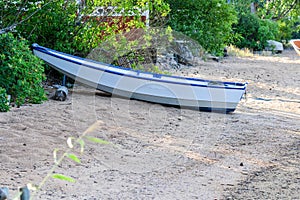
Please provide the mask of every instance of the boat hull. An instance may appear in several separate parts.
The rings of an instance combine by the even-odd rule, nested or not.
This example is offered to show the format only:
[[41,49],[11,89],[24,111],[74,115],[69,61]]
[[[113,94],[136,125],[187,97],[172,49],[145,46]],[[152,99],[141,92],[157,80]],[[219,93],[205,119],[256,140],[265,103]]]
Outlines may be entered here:
[[181,77],[142,72],[124,68],[118,67],[73,56],[59,52],[34,44],[33,47],[34,54],[62,73],[82,83],[119,97],[139,100],[184,108],[195,109],[203,111],[224,112],[233,112],[236,108],[246,89],[246,83],[218,82],[192,78]]
[[300,57],[300,39],[293,39],[295,40],[291,40],[290,42],[295,50]]

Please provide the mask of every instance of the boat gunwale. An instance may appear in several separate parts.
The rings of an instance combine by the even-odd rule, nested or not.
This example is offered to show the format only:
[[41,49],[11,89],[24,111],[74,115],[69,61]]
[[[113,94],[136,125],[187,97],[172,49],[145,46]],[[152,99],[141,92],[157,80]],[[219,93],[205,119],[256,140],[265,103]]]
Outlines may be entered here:
[[293,39],[289,41],[291,42],[290,43],[294,46],[294,44],[296,48],[300,49],[300,46],[297,46],[299,45],[294,42],[300,43],[300,39]]
[[[245,90],[248,83],[230,82],[214,81],[195,78],[169,75],[146,72],[129,68],[122,67],[109,64],[89,59],[83,58],[58,51],[44,47],[34,43],[32,45],[33,49],[66,61],[94,69],[104,71],[102,72],[110,73],[118,75],[147,80],[159,82],[171,83],[174,84],[187,85],[199,87],[204,87],[224,89],[239,90]],[[107,69],[102,69],[101,67],[88,64],[88,63],[102,65],[108,67],[128,71],[137,73],[137,75],[128,74]],[[182,82],[171,81],[159,79],[157,77],[162,78],[160,77],[164,77],[182,80],[192,81],[208,83],[207,85],[201,84],[186,83]],[[139,76],[139,74],[148,74],[153,76],[152,78]],[[74,58],[87,63],[80,62],[70,59],[70,58]],[[216,83],[216,85],[209,85],[209,83]],[[71,57],[69,58],[63,57],[64,56]]]
[[[297,54],[300,56],[300,46],[298,46],[298,43],[300,43],[300,39],[293,39],[289,41],[290,43],[293,47]],[[296,43],[297,41],[297,45]]]

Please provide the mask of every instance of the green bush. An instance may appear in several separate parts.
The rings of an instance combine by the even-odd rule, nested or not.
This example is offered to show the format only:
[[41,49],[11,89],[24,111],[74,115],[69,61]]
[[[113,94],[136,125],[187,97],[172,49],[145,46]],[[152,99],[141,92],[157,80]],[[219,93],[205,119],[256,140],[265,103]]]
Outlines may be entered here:
[[42,9],[26,21],[18,26],[17,29],[18,33],[28,40],[30,44],[33,43],[37,43],[43,46],[67,53],[74,54],[77,48],[73,45],[74,41],[75,33],[79,31],[80,26],[76,26],[76,9],[77,11],[76,1],[68,1],[58,0],[50,3],[45,3],[42,1],[36,4],[36,7],[41,6],[45,6]]
[[1,87],[0,88],[0,112],[5,112],[9,111],[8,99],[7,98],[8,96],[5,89]]
[[290,41],[288,40],[293,39],[300,38],[300,20],[299,22],[295,22],[288,19],[282,19],[277,21],[279,28],[279,37],[280,41],[284,40],[286,41]]
[[1,69],[0,74],[0,87],[5,88],[8,94],[10,94],[14,103],[18,106],[22,105],[26,102],[31,103],[40,103],[47,98],[46,97],[44,90],[42,86],[42,82],[44,78],[44,69],[42,61],[33,55],[24,39],[17,39],[10,33],[6,34],[0,34],[0,65]]
[[239,18],[238,24],[234,26],[234,28],[235,32],[239,34],[241,36],[239,40],[235,42],[235,45],[240,48],[244,48],[246,47],[252,49],[256,48],[257,34],[259,27],[259,18],[254,14],[248,13],[246,14],[242,14]]
[[277,23],[267,19],[260,19],[257,15],[250,13],[244,13],[240,15],[239,20],[237,25],[235,25],[234,29],[237,34],[241,36],[239,40],[235,42],[235,45],[240,48],[249,48],[256,51],[259,51],[264,49],[267,43],[267,40],[274,40],[278,38],[278,27]]
[[[99,46],[108,36],[125,31],[125,29],[145,27],[145,25],[138,16],[140,15],[139,11],[154,10],[157,15],[165,15],[168,11],[168,5],[160,0],[154,0],[148,4],[143,0],[130,1],[118,0],[110,1],[106,0],[96,1],[84,1],[86,6],[79,6],[77,1],[73,0],[71,1],[59,0],[51,1],[39,1],[31,6],[35,10],[42,8],[41,10],[19,25],[16,28],[19,33],[31,43],[37,43],[40,45],[63,52],[78,55],[84,58],[93,49]],[[110,17],[113,13],[109,11],[102,17],[91,16],[91,13],[95,11],[98,6],[105,7],[108,5],[117,7],[115,12],[122,12],[124,16],[131,15],[133,11],[136,17],[132,18],[128,18],[124,17],[111,19]],[[78,12],[80,7],[80,14]]]
[[260,25],[258,31],[258,40],[260,41],[261,47],[260,45],[261,50],[263,50],[267,44],[267,40],[278,40],[279,31],[278,24],[275,22],[271,20],[267,19],[260,19]]
[[222,55],[224,47],[228,45],[234,35],[232,32],[232,24],[237,22],[237,16],[236,12],[234,8],[231,4],[227,4],[226,1],[216,0],[196,0],[198,1],[184,0],[179,1],[177,0],[166,0],[170,5],[171,11],[169,17],[168,25],[170,25],[173,30],[183,33],[195,40],[198,41],[201,46],[209,52],[216,55]]

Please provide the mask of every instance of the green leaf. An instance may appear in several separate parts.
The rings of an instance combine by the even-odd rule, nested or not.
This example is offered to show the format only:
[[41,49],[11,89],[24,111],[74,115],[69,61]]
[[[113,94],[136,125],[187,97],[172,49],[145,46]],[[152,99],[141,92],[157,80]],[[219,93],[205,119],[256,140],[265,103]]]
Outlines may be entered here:
[[85,136],[86,138],[87,139],[92,142],[102,144],[111,144],[109,142],[101,139],[89,136]]
[[80,139],[78,142],[80,145],[80,153],[83,153],[84,152],[84,148],[85,144],[84,140]]
[[67,157],[78,163],[81,163],[80,159],[74,154],[71,154],[71,153],[67,155]]
[[55,179],[57,179],[65,181],[72,182],[72,183],[76,182],[75,179],[72,178],[61,174],[53,174],[51,177]]

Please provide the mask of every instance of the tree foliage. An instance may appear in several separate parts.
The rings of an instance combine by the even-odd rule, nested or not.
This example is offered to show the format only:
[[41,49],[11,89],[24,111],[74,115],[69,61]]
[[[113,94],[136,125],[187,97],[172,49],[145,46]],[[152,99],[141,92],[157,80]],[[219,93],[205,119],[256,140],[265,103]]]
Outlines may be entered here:
[[300,1],[298,0],[290,0],[276,1],[272,0],[270,1],[260,5],[262,6],[258,8],[258,14],[261,18],[266,19],[270,19],[277,22],[279,27],[279,39],[282,40],[288,40],[294,38],[299,38],[300,36]]
[[0,87],[4,88],[7,93],[11,95],[12,99],[16,104],[18,106],[22,105],[26,101],[32,103],[40,103],[46,99],[44,91],[42,86],[42,82],[44,78],[44,69],[42,65],[42,61],[33,55],[31,51],[28,47],[28,45],[24,39],[17,39],[10,33],[0,34],[0,64],[1,68],[0,75]]
[[[168,5],[161,0],[137,0],[133,1],[129,0],[88,0],[78,4],[78,0],[6,0],[0,2],[0,54],[1,58],[0,63],[1,68],[0,77],[0,86],[7,91],[1,90],[3,98],[6,93],[11,94],[13,99],[18,106],[22,105],[26,101],[34,103],[38,103],[45,99],[44,92],[41,85],[43,78],[43,69],[42,62],[35,57],[29,49],[29,44],[36,43],[64,52],[84,56],[88,54],[90,50],[98,46],[104,40],[111,35],[115,35],[122,31],[125,32],[132,28],[143,28],[147,25],[141,19],[141,14],[145,11],[151,12],[153,15],[166,16],[169,9]],[[105,14],[100,16],[94,16],[93,13],[98,7],[114,9],[107,9]],[[122,17],[111,19],[109,17],[116,13],[122,15]],[[22,38],[20,41],[16,38]]]
[[[241,46],[256,49],[262,49],[266,39],[276,39],[280,40],[298,36],[300,28],[299,23],[300,5],[299,0],[285,0],[281,1],[273,0],[236,0],[232,1],[214,0],[209,1],[201,0],[184,0],[180,1],[174,0],[92,0],[81,1],[85,4],[78,4],[79,0],[6,0],[0,2],[0,34],[6,32],[14,32],[22,37],[28,39],[30,43],[36,42],[40,44],[63,52],[85,56],[94,48],[99,46],[107,37],[116,35],[121,32],[127,32],[132,28],[141,28],[145,27],[145,23],[141,21],[140,14],[146,11],[150,12],[151,20],[149,25],[158,25],[157,22],[163,23],[164,17],[168,15],[167,22],[175,31],[183,32],[188,36],[196,40],[209,52],[217,55],[222,54],[223,47],[233,42]],[[105,14],[100,17],[96,17],[92,14],[98,7],[114,8],[115,9],[106,10]],[[118,19],[109,19],[115,12],[123,15]],[[256,7],[256,13],[250,13],[250,7],[251,3]],[[243,24],[248,22],[252,24]]]
[[[15,30],[32,43],[36,42],[47,47],[68,53],[77,54],[83,56],[90,52],[90,50],[96,47],[109,36],[116,34],[121,31],[127,31],[132,28],[145,27],[145,22],[141,21],[141,13],[148,11],[164,17],[168,12],[169,8],[167,4],[160,0],[155,0],[151,1],[145,0],[127,1],[121,0],[105,0],[81,1],[85,3],[79,4],[77,0],[42,0],[44,1],[30,0],[25,1],[17,0],[9,0],[2,3],[5,9],[2,12],[2,24],[0,24],[1,29]],[[105,13],[101,16],[96,16],[92,14],[100,7],[107,8],[109,7],[114,9],[104,9]],[[122,15],[122,17],[113,19],[109,17],[117,13]]]
[[179,1],[175,0],[166,0],[170,4],[171,10],[169,17],[168,23],[173,29],[177,31],[182,32],[199,42],[206,50],[214,54],[218,55],[223,53],[223,49],[229,42],[232,35],[232,24],[236,22],[236,13],[232,5],[228,4],[224,1],[220,0],[213,0],[209,1],[203,0],[194,1],[188,0],[183,0]]
[[[239,18],[247,16],[251,18],[250,9],[250,5],[252,2],[255,7],[256,12],[252,14],[257,16],[258,21],[262,20],[262,23],[267,22],[271,26],[269,31],[275,31],[271,35],[269,39],[274,38],[272,35],[276,35],[276,39],[280,41],[283,40],[288,40],[292,38],[300,38],[300,4],[299,0],[281,0],[283,1],[271,0],[267,1],[263,0],[235,0],[233,4],[235,7],[239,14]],[[277,24],[277,28],[274,28],[274,24]]]
[[298,17],[300,13],[300,4],[299,0],[280,0],[282,1],[275,0],[271,0],[267,1],[263,0],[257,0],[257,6],[258,14],[264,19],[281,20],[287,17],[297,16]]
[[234,26],[234,29],[237,34],[239,34],[239,39],[235,41],[235,45],[239,47],[240,48],[248,48],[259,51],[259,50],[263,50],[267,44],[267,40],[276,40],[278,37],[278,25],[274,22],[271,20],[265,19],[261,19],[256,15],[252,13],[248,12],[250,13],[243,13],[243,14],[239,16],[239,20],[237,25]]
[[8,102],[9,104],[8,100],[8,96],[5,89],[1,87],[0,88],[0,112],[5,112],[9,111],[9,107]]

